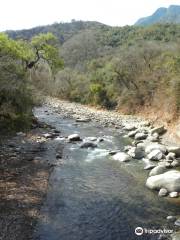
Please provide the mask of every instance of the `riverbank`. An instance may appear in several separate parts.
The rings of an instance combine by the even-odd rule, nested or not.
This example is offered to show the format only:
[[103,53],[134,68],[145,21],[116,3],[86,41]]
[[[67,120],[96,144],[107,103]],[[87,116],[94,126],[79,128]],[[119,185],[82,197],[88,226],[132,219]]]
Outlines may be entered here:
[[48,97],[44,99],[44,100],[47,105],[57,108],[60,113],[67,117],[76,119],[85,117],[86,118],[99,122],[104,126],[113,126],[116,128],[120,128],[126,125],[133,125],[137,127],[141,126],[147,123],[151,124],[152,126],[163,125],[167,129],[166,133],[162,135],[162,142],[166,144],[180,145],[180,119],[178,119],[173,123],[164,122],[160,117],[155,116],[155,113],[151,112],[152,113],[147,113],[136,115],[122,115],[116,111],[110,111],[84,105],[78,103],[65,101],[54,98]]
[[28,240],[33,239],[34,228],[40,216],[40,209],[44,201],[48,187],[48,183],[52,165],[45,157],[48,150],[46,146],[43,134],[50,130],[43,124],[37,123],[33,125],[33,129],[26,133],[19,132],[15,136],[5,139],[1,139],[0,152],[0,225],[0,239],[5,240]]

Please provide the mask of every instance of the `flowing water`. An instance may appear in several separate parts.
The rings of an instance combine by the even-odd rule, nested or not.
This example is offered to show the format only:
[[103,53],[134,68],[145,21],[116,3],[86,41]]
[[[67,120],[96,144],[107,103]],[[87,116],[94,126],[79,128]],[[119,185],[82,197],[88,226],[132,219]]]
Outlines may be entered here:
[[[162,198],[158,198],[157,193],[149,190],[145,187],[145,181],[148,173],[142,170],[144,166],[142,161],[138,160],[131,161],[130,163],[121,163],[113,160],[108,154],[108,150],[121,149],[131,141],[123,138],[123,134],[120,130],[102,127],[97,123],[93,122],[76,124],[73,119],[64,118],[46,107],[36,108],[34,112],[38,119],[51,125],[60,130],[62,135],[66,136],[73,133],[78,133],[82,138],[92,136],[101,137],[105,140],[98,144],[98,148],[94,149],[79,149],[79,143],[65,143],[63,154],[63,162],[55,167],[51,174],[46,200],[41,210],[43,218],[39,220],[35,234],[34,239],[45,240],[125,240],[148,239],[158,239],[158,235],[144,234],[141,236],[136,236],[134,232],[135,228],[139,227],[151,229],[157,229],[166,227],[166,219],[167,215],[174,215],[179,213],[179,205],[174,202],[170,202],[166,199]],[[55,149],[62,141],[60,140],[50,140],[48,153],[45,157],[51,160],[55,159]]]

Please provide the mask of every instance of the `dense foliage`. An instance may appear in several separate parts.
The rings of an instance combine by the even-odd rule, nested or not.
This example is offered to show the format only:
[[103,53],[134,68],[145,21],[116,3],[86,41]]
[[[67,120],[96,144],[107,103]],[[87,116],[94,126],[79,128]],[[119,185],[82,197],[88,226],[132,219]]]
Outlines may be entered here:
[[19,40],[22,36],[28,39],[33,37],[36,32],[40,31],[44,32],[48,31],[53,33],[57,37],[62,56],[64,60],[64,68],[58,72],[54,72],[54,78],[49,71],[49,67],[41,61],[37,69],[32,68],[31,75],[35,87],[47,94],[69,100],[76,101],[87,104],[99,105],[108,108],[115,108],[127,113],[135,113],[144,109],[154,109],[155,114],[158,111],[165,113],[169,113],[171,118],[177,117],[180,111],[180,25],[172,24],[159,24],[146,27],[135,26],[113,27],[94,22],[73,21],[70,23],[62,23],[15,32],[8,32],[12,36]]
[[1,33],[0,36],[0,130],[14,129],[18,127],[26,126],[30,121],[31,116],[32,118],[32,107],[33,103],[32,98],[32,94],[31,73],[31,69],[38,66],[46,61],[52,70],[51,72],[54,73],[56,69],[62,66],[62,60],[60,60],[58,52],[58,48],[54,45],[55,37],[51,33],[47,34],[42,34],[38,36],[33,37],[30,42],[20,40],[16,41],[11,39],[5,34]]

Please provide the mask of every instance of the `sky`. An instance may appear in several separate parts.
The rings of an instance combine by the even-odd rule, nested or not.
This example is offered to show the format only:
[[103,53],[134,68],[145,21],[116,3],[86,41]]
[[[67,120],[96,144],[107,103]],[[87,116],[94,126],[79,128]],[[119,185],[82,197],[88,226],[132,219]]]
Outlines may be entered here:
[[170,5],[180,5],[180,0],[27,0],[0,0],[0,31],[9,30],[25,29],[30,28],[37,26],[55,23],[56,22],[69,22],[73,19],[78,20],[83,20],[96,21],[113,26],[118,26],[131,25],[135,23],[139,18],[151,15],[157,8],[162,7],[167,7]]

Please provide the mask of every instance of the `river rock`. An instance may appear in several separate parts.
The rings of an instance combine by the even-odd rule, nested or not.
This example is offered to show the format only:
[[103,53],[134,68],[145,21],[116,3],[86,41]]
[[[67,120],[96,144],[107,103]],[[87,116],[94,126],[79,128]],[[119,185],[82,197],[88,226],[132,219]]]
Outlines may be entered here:
[[132,160],[131,155],[130,157],[127,153],[121,152],[116,153],[114,156],[113,154],[113,159],[119,161],[123,162],[127,162]]
[[90,119],[88,118],[80,118],[76,119],[76,122],[90,122]]
[[168,191],[169,192],[180,192],[180,172],[175,170],[171,170],[162,174],[157,175],[149,177],[146,182],[146,186],[151,189],[155,189],[158,190],[162,188],[166,188]]
[[149,135],[147,139],[148,140],[151,142],[158,142],[159,140],[159,134],[157,133],[152,134],[154,135]]
[[139,130],[135,130],[131,131],[127,134],[129,138],[130,137],[134,137],[138,131]]
[[77,134],[72,134],[68,136],[68,140],[71,141],[81,141],[81,139],[79,135]]
[[166,132],[166,128],[165,130],[164,126],[161,126],[154,128],[150,131],[151,135],[155,133],[162,134]]
[[157,161],[161,160],[164,156],[162,152],[160,150],[156,149],[152,151],[151,151],[147,156],[149,160]]
[[154,150],[159,150],[163,153],[165,154],[167,151],[166,147],[164,145],[156,143],[152,143],[148,145],[147,145],[145,149],[145,151],[147,154],[153,151]]
[[135,138],[135,140],[142,140],[146,139],[148,135],[145,133],[143,133],[139,132],[141,133],[136,133]]
[[171,152],[170,151],[166,157],[166,160],[174,160],[175,158],[175,153]]
[[164,197],[168,195],[168,193],[167,189],[163,188],[162,187],[159,191],[158,196],[160,197]]
[[173,198],[177,198],[179,196],[178,192],[171,192],[169,195],[169,197]]
[[160,174],[165,173],[167,170],[165,166],[157,166],[155,167],[150,171],[149,176],[154,176]]
[[180,147],[172,146],[168,146],[170,147],[167,147],[168,152],[170,152],[175,153],[176,157],[180,157]]
[[142,159],[145,155],[144,149],[141,147],[132,147],[128,152],[128,154],[132,157],[136,159]]
[[131,131],[136,129],[137,128],[133,125],[125,125],[124,130]]
[[83,142],[80,146],[80,148],[96,148],[97,146],[97,144],[93,142],[89,141],[87,141]]

